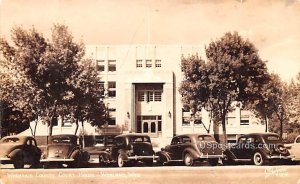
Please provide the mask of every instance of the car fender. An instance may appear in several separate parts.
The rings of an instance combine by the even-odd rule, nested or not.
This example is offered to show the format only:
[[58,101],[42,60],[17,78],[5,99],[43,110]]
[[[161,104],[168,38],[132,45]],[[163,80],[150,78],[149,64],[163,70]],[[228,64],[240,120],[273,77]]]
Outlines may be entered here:
[[119,151],[118,149],[118,153],[119,154],[115,156],[117,156],[116,159],[117,161],[118,157],[117,159],[118,155],[119,155],[121,155],[123,158],[123,160],[128,160],[128,155],[126,151],[121,149]]
[[200,157],[200,153],[199,153],[193,149],[189,148],[187,148],[183,151],[182,156],[183,160],[186,153],[190,153],[194,160],[195,159],[196,159]]
[[80,150],[76,149],[77,150],[74,150],[71,154],[70,158],[74,159],[79,156],[80,158],[81,154]]
[[237,158],[233,152],[231,150],[227,149],[224,151],[224,155],[228,158],[227,159],[233,160],[237,159]]
[[17,156],[19,156],[23,155],[23,150],[21,149],[17,149],[13,150],[10,154],[9,152],[9,157],[13,159]]
[[167,160],[167,162],[171,160],[172,160],[172,159],[169,153],[165,151],[160,151],[158,152],[154,155],[161,157],[162,156],[166,158]]
[[99,157],[103,156],[102,157],[106,162],[110,162],[108,161],[112,160],[111,155],[109,152],[105,151],[101,151],[99,154]]

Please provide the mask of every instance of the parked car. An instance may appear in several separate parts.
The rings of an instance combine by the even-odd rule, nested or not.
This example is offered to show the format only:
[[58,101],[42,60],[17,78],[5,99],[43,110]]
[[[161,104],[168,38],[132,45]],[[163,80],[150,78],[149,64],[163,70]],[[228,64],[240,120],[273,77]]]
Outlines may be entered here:
[[111,148],[101,152],[99,155],[99,162],[101,166],[107,166],[105,165],[115,164],[120,167],[134,165],[139,161],[140,161],[144,162],[147,166],[151,166],[153,165],[153,161],[157,158],[153,149],[151,142],[150,137],[146,135],[136,134],[125,134],[114,137],[113,144]]
[[237,143],[226,149],[225,153],[226,157],[223,161],[224,164],[232,164],[242,162],[249,162],[259,166],[261,165],[265,165],[269,163],[274,161],[287,160],[291,159],[290,153],[288,151],[284,146],[281,139],[277,134],[273,133],[255,133],[249,134],[244,135],[239,138]]
[[26,164],[30,164],[33,168],[39,165],[39,160],[41,155],[41,151],[37,146],[36,140],[33,137],[29,136],[6,136],[8,137],[3,137],[0,142],[0,160],[1,164],[13,164],[15,169],[24,168],[25,163]]
[[159,156],[157,162],[162,165],[165,165],[172,162],[183,162],[187,166],[192,166],[197,161],[201,161],[208,160],[209,164],[214,166],[218,164],[219,159],[223,157],[222,145],[218,144],[212,136],[207,134],[186,134],[182,135],[176,136],[172,138],[171,144],[161,149],[161,151],[156,153],[157,156]]
[[111,148],[113,145],[113,141],[115,136],[120,135],[118,134],[105,134],[103,135],[95,135],[93,141],[94,141],[93,144],[90,145],[83,148],[83,150],[88,152],[90,154],[90,158],[91,157],[89,162],[93,162],[93,163],[97,162],[98,163],[99,156],[100,152],[104,151],[107,149]]
[[49,139],[47,147],[44,153],[42,154],[40,162],[43,164],[44,168],[55,167],[59,167],[63,165],[61,164],[65,164],[69,167],[79,167],[83,166],[88,163],[89,159],[89,155],[88,152],[82,150],[80,145],[79,144],[79,140],[77,136],[75,135],[55,135],[50,137],[49,138]]
[[293,161],[300,163],[300,135],[298,135],[295,139],[293,143],[291,144],[285,144],[285,146],[288,150],[290,153],[292,158],[290,159]]

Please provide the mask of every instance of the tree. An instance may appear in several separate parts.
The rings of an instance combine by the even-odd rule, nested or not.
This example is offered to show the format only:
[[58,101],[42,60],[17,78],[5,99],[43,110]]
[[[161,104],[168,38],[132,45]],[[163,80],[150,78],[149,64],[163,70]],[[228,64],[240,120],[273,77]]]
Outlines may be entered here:
[[[48,124],[49,128],[49,135],[52,135],[52,130],[53,124],[59,116],[62,117],[68,116],[72,118],[83,120],[93,120],[92,116],[97,116],[97,121],[101,121],[101,114],[103,114],[101,97],[95,93],[101,93],[102,89],[98,86],[96,81],[100,79],[95,74],[96,69],[91,67],[91,63],[83,59],[85,51],[82,43],[75,42],[72,36],[69,32],[67,26],[57,24],[53,26],[51,42],[46,39],[33,28],[27,31],[20,27],[17,27],[12,30],[12,40],[14,45],[12,46],[5,40],[1,38],[0,48],[5,59],[13,64],[15,70],[22,73],[21,79],[24,79],[23,86],[17,89],[22,89],[17,96],[21,100],[19,104],[14,105],[23,112],[23,106],[26,107],[35,114],[35,119],[40,118]],[[6,88],[6,92],[15,88],[11,88]],[[88,65],[87,69],[83,68]],[[26,91],[30,88],[29,93]],[[76,100],[80,103],[75,103]],[[95,113],[98,115],[91,114]]]
[[283,133],[283,124],[288,121],[290,112],[291,112],[290,106],[291,100],[291,94],[289,90],[288,89],[288,85],[281,80],[279,76],[275,74],[271,74],[269,82],[264,85],[260,93],[260,98],[256,100],[252,103],[248,104],[248,108],[253,110],[253,111],[257,116],[266,119],[270,119],[272,122],[270,127],[273,127],[273,130],[275,130],[274,123],[276,123],[274,120],[274,116],[276,117],[279,123],[280,136],[282,137]]
[[[258,52],[254,45],[247,40],[244,40],[236,33],[226,33],[223,37],[216,41],[211,42],[206,49],[207,63],[201,62],[201,67],[196,60],[194,56],[182,60],[192,60],[185,64],[193,66],[182,66],[184,73],[184,79],[180,88],[180,92],[184,97],[183,103],[187,105],[197,110],[204,108],[207,110],[212,111],[214,121],[221,121],[225,142],[227,142],[226,129],[226,117],[227,113],[233,110],[232,104],[235,102],[248,103],[258,98],[263,85],[268,82],[269,78],[267,70],[266,63],[260,59]],[[197,109],[193,104],[193,103],[197,103]],[[189,80],[190,76],[195,80]]]

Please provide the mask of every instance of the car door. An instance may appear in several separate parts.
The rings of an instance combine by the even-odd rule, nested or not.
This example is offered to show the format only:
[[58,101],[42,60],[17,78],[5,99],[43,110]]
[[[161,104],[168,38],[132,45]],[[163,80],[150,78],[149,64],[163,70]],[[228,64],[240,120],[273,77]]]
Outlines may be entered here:
[[230,150],[231,150],[231,151],[235,156],[238,159],[242,159],[243,157],[244,148],[246,143],[246,137],[240,137],[238,140],[237,144],[233,145]]
[[241,158],[244,159],[251,159],[253,156],[255,150],[257,146],[256,143],[257,145],[257,141],[255,140],[257,140],[255,136],[251,136],[247,137],[245,145],[241,154]]
[[119,150],[124,148],[125,146],[126,141],[125,140],[123,137],[118,137],[114,139],[114,141],[113,145],[111,149],[111,156],[116,159],[118,155]]
[[169,148],[170,154],[172,160],[182,160],[182,154],[180,152],[180,148],[182,143],[182,139],[179,135],[178,137],[174,137],[171,142],[171,144]]

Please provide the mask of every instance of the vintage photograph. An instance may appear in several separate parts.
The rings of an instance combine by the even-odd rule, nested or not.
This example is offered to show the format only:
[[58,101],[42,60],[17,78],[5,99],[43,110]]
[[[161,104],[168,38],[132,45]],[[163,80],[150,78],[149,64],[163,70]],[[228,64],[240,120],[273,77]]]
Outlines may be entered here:
[[245,183],[300,184],[300,0],[85,0],[0,0],[0,184],[29,184],[126,183],[212,183],[238,184]]

